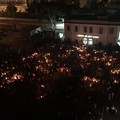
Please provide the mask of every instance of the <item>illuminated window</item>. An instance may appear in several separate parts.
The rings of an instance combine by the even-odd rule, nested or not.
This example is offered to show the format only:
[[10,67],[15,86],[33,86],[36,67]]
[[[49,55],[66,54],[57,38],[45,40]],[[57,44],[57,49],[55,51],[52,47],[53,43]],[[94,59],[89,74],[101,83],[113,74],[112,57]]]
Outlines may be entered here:
[[93,45],[93,39],[91,39],[83,38],[83,44],[86,45]]
[[103,28],[101,26],[99,29],[99,34],[103,34]]
[[87,42],[87,38],[84,38],[83,40],[83,44],[85,44],[86,46]]
[[120,31],[119,34],[118,40],[120,40]]
[[86,34],[87,30],[87,27],[84,27],[84,31]]
[[78,32],[78,26],[75,26],[75,32]]
[[91,26],[89,29],[89,33],[92,33],[93,32],[93,28]]
[[117,43],[120,47],[120,41],[119,41]]
[[70,27],[71,26],[67,25],[67,31],[70,31]]
[[117,43],[120,47],[120,33],[119,31],[119,35]]
[[91,39],[88,40],[88,45],[92,45],[93,44],[93,40]]
[[112,34],[114,34],[114,28],[110,28],[110,29],[109,33]]

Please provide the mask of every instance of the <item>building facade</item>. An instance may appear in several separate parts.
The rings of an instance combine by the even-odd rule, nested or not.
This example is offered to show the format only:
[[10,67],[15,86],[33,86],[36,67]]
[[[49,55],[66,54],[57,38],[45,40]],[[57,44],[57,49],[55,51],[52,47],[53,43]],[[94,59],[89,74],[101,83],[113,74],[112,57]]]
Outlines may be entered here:
[[6,10],[7,5],[10,3],[16,4],[15,5],[17,8],[17,12],[25,12],[27,8],[27,0],[0,0],[0,12],[5,12]]
[[87,3],[88,0],[68,0],[70,1],[66,0],[0,0],[0,12],[3,11],[7,10],[6,9],[7,4],[11,2],[11,3],[15,3],[16,6],[18,10],[17,9],[17,13],[19,11],[23,12],[26,11],[27,5],[27,3],[32,3],[30,2],[35,1],[39,3],[48,2],[56,2],[60,3],[73,4],[79,5],[80,7],[84,7]]
[[[114,44],[119,44],[120,46],[120,22],[104,20],[92,19],[92,20],[88,19],[76,19],[78,20],[72,19],[67,19],[66,21],[65,19],[65,23],[64,27],[65,25],[64,31],[65,29],[65,39],[70,39],[71,41],[75,41],[77,40],[80,44],[91,45],[101,43],[106,46],[107,45],[111,43],[111,44],[116,45]],[[90,17],[92,18],[92,16]]]

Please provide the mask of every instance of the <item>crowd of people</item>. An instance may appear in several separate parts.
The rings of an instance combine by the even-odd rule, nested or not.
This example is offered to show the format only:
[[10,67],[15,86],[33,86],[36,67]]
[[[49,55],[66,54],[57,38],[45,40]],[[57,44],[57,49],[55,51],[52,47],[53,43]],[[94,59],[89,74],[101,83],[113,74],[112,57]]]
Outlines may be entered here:
[[[66,120],[64,119],[77,120],[103,120],[104,113],[112,111],[113,113],[117,113],[119,111],[120,93],[120,50],[113,50],[111,53],[104,49],[96,49],[93,47],[68,44],[63,44],[57,43],[59,44],[47,44],[46,46],[34,49],[34,50],[24,54],[10,54],[1,58],[0,65],[0,91],[2,99],[1,98],[1,103],[4,107],[4,99],[8,98],[11,100],[7,104],[9,105],[15,101],[19,102],[24,101],[37,101],[38,103],[37,109],[45,109],[46,107],[45,113],[49,116],[44,116],[37,111],[38,114],[44,118],[48,117],[49,119]],[[44,104],[43,108],[41,108],[41,100]],[[5,109],[11,109],[10,107]],[[36,107],[33,108],[36,110]],[[2,111],[2,107],[0,110]]]

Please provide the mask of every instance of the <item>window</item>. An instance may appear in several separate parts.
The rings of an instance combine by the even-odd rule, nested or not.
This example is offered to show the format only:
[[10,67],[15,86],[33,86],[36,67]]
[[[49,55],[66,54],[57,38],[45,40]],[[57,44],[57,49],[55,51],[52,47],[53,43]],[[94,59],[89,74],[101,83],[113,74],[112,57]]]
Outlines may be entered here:
[[117,43],[120,47],[120,33],[119,31],[119,36],[117,42]]
[[87,27],[84,27],[84,32],[87,32]]
[[71,26],[67,25],[67,31],[70,31],[70,27]]
[[99,28],[99,34],[103,34],[103,28],[101,28],[103,27]]
[[89,33],[92,33],[93,32],[93,28],[91,26],[89,29]]
[[91,39],[88,40],[88,45],[92,45],[93,44],[93,40]]
[[91,39],[83,38],[83,44],[86,45],[93,45],[93,39]]
[[86,45],[87,45],[87,38],[84,38],[83,40],[83,44]]
[[110,28],[110,32],[109,30],[110,34],[114,34],[114,28]]
[[75,26],[75,32],[78,32],[78,26]]
[[120,47],[120,40],[118,40],[117,43]]

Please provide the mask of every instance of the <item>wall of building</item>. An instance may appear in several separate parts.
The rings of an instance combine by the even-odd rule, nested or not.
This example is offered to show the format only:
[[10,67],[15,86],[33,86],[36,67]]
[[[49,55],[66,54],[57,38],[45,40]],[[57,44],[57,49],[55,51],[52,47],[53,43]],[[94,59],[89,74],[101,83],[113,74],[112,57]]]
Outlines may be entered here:
[[[68,39],[68,38],[72,40],[73,41],[78,40],[78,42],[83,44],[83,42],[84,38],[91,39],[92,39],[93,43],[94,44],[98,44],[100,42],[104,45],[109,45],[107,44],[112,43],[114,46],[117,42],[118,38],[120,30],[119,31],[119,26],[113,25],[104,25],[88,24],[79,24],[71,23],[73,24],[65,23],[65,38]],[[103,30],[102,34],[99,33],[100,29],[101,27]],[[75,26],[79,27],[78,28],[78,32],[75,31]],[[87,32],[84,32],[84,27],[87,27]],[[70,26],[70,31],[67,30],[67,26]],[[89,29],[92,28],[92,33],[89,32]],[[110,33],[110,30],[113,29],[115,30],[111,31],[113,33]],[[81,36],[78,36],[79,35]],[[97,37],[99,38],[96,38]]]
[[[26,4],[22,4],[20,5],[16,5],[17,9],[17,12],[25,12],[27,8],[27,5]],[[7,5],[0,5],[0,12],[5,12],[6,10]]]
[[[119,31],[119,26],[111,25],[109,26],[108,27],[108,32],[107,43],[109,43],[116,44],[117,42],[120,30]],[[114,34],[113,35],[108,33],[110,33],[110,28],[114,28],[114,32],[113,30]]]
[[[8,3],[12,3],[10,2],[14,3],[17,8],[17,12],[22,11],[20,12],[25,12],[27,8],[27,5],[26,0],[0,0],[0,12],[3,11],[5,11]],[[27,0],[29,1],[31,0]]]
[[5,5],[0,5],[0,12],[5,11],[7,6]]
[[24,4],[22,5],[16,5],[17,9],[17,12],[26,12],[27,6],[28,5]]

